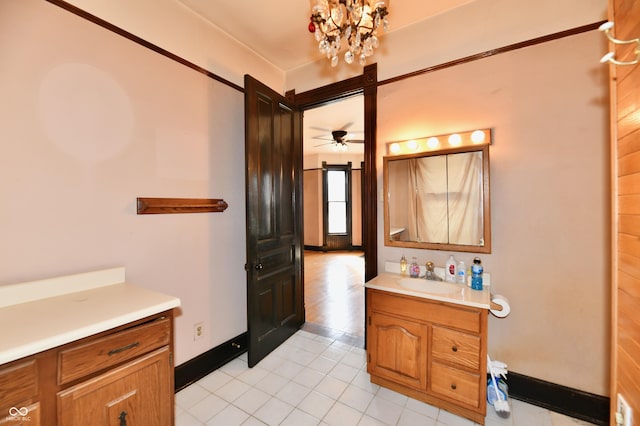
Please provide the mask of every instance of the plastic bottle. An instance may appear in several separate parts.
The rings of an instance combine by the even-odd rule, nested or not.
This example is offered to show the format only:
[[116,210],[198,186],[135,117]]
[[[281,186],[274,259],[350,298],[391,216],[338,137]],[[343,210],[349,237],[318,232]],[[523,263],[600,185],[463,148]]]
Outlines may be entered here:
[[454,258],[451,254],[446,264],[445,271],[445,280],[448,282],[456,282],[456,263]]
[[483,271],[483,267],[480,259],[477,257],[475,257],[471,269],[472,270],[471,287],[474,290],[483,290],[483,276],[482,278]]
[[466,282],[466,269],[464,261],[459,261],[457,267],[457,282],[461,284],[465,284]]
[[417,262],[417,261],[416,257],[413,257],[412,260],[410,267],[410,276],[413,278],[418,278],[420,273],[420,268]]

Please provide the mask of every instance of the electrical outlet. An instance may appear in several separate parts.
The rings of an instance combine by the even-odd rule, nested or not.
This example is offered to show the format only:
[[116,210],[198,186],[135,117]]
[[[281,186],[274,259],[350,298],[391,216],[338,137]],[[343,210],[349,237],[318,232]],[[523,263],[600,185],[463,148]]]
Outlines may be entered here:
[[621,394],[617,394],[617,403],[616,420],[619,425],[624,426],[633,426],[632,411],[630,406]]
[[203,337],[204,335],[204,326],[203,322],[199,322],[194,325],[194,340],[197,340]]

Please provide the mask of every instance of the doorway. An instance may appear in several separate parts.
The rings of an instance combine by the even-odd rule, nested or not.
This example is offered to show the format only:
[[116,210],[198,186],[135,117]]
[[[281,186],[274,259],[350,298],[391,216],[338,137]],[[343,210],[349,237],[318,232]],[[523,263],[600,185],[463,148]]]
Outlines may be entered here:
[[304,204],[303,208],[304,224],[304,281],[306,328],[332,337],[347,336],[362,340],[364,336],[364,252],[362,248],[362,169],[364,157],[364,111],[363,96],[359,95],[305,111],[303,119],[303,184]]
[[[378,261],[377,232],[377,169],[376,164],[377,156],[376,152],[377,92],[378,80],[376,63],[364,67],[363,73],[354,77],[304,92],[297,93],[293,90],[287,92],[286,97],[302,109],[305,116],[311,109],[349,98],[356,95],[363,95],[363,103],[364,121],[363,125],[364,135],[364,160],[362,164],[362,246],[364,257],[364,282],[377,276]],[[366,338],[364,344],[366,347]]]

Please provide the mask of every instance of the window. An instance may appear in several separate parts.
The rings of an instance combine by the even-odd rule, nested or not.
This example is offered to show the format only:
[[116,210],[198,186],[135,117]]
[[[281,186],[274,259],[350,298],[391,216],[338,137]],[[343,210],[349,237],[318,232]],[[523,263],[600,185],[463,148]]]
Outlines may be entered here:
[[345,170],[328,170],[327,175],[327,190],[328,196],[327,200],[328,206],[328,234],[347,234],[347,175]]

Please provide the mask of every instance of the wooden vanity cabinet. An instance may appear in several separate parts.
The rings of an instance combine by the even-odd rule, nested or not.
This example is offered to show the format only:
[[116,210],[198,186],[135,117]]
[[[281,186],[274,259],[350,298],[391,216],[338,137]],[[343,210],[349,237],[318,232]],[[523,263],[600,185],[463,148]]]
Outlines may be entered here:
[[372,382],[470,419],[479,424],[484,424],[486,409],[487,310],[404,295],[367,288],[367,368]]
[[3,420],[13,426],[20,423],[14,418],[5,417],[9,409],[13,413],[20,411],[30,418],[24,425],[38,425],[41,418],[43,425],[69,426],[74,425],[172,425],[174,421],[174,390],[172,344],[173,316],[171,310],[162,313],[16,361],[0,367],[0,426]]
[[25,424],[36,425],[40,425],[40,408],[38,386],[38,376],[37,361],[32,359],[10,363],[5,366],[0,367],[0,425],[21,425]]

